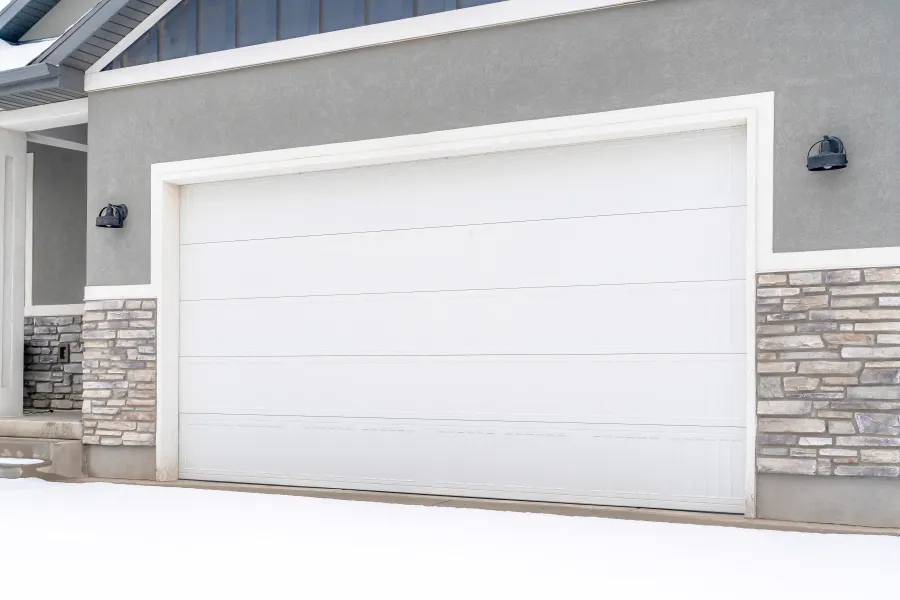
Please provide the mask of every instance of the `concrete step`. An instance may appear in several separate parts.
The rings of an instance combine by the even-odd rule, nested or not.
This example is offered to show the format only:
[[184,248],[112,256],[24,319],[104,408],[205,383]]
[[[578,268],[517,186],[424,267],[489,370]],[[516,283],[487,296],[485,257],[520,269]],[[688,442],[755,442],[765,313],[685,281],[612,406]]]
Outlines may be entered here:
[[[84,476],[83,464],[84,462],[83,447],[80,440],[0,437],[0,478],[5,473],[7,477],[37,477],[50,480],[78,479]],[[19,464],[2,464],[2,458],[21,459],[37,459],[42,462],[27,465]]]
[[0,417],[0,437],[19,438],[36,438],[62,440],[81,440],[83,432],[82,416],[81,411],[57,411],[13,417]]
[[43,478],[44,474],[43,470],[51,466],[49,461],[37,459],[0,458],[0,479],[15,479],[32,477]]

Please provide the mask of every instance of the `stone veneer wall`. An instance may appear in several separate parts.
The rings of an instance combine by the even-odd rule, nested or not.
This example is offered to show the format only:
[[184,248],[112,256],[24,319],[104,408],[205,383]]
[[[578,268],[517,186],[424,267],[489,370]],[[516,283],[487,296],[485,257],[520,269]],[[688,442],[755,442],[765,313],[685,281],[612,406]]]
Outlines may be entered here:
[[757,279],[758,420],[757,463],[759,472],[828,476],[853,476],[900,477],[900,268],[877,268],[759,275]]
[[[73,316],[41,317],[26,317],[24,325],[24,409],[82,409],[82,316]],[[61,357],[60,349],[65,347],[67,356]]]
[[84,444],[150,446],[155,445],[156,397],[156,300],[106,300],[86,303],[83,327],[84,349],[83,370],[83,394]]

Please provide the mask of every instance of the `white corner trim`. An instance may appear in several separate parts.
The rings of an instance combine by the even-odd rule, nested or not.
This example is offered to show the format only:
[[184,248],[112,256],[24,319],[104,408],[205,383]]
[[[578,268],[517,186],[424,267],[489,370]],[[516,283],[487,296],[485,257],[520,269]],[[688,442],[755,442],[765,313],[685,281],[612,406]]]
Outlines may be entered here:
[[67,316],[76,316],[84,314],[84,304],[72,304],[68,305],[49,305],[25,306],[24,316],[29,317],[44,317]]
[[33,193],[34,171],[34,154],[29,152],[26,156],[25,220],[25,268],[24,317],[65,316],[81,315],[84,311],[84,304],[56,305],[33,305]]
[[180,3],[183,0],[167,0],[117,43],[98,60],[95,64],[88,68],[84,73],[88,74],[99,72],[129,47],[140,37]]
[[82,152],[87,153],[88,151],[88,145],[80,143],[33,133],[28,133],[25,139],[29,142]]
[[88,119],[88,99],[82,99],[53,103],[39,106],[8,111],[0,111],[0,128],[14,131],[27,132],[87,123]]
[[143,284],[138,285],[104,286],[89,286],[85,287],[84,296],[85,301],[112,300],[143,299],[150,299],[157,298],[157,291],[153,285]]
[[159,294],[157,322],[158,363],[157,438],[156,453],[158,481],[178,480],[178,427],[180,239],[179,232],[181,186],[202,183],[492,153],[746,125],[748,149],[746,300],[748,309],[746,321],[747,357],[746,418],[745,515],[756,516],[755,316],[754,312],[755,280],[760,253],[772,248],[774,125],[774,92],[751,95],[494,125],[388,138],[156,164],[151,166],[151,282]]
[[[508,0],[508,1],[325,33],[142,65],[108,71],[100,71],[106,66],[138,36],[120,48],[131,35],[127,36],[86,71],[84,86],[88,92],[198,75],[295,60],[356,49],[522,22],[580,12],[654,1],[650,0]],[[169,0],[148,18],[144,24],[155,18],[154,24],[178,2]]]
[[24,294],[25,316],[29,316],[27,311],[32,307],[33,295],[33,197],[34,175],[34,153],[26,153],[25,206],[25,285]]

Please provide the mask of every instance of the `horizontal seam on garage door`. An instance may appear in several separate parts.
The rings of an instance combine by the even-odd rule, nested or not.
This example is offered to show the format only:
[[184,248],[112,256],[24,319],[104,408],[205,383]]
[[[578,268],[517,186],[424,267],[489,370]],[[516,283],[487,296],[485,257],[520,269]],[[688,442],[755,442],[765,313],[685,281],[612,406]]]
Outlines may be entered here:
[[641,215],[675,213],[718,210],[739,209],[745,209],[747,204],[721,206],[634,212],[547,218],[543,219],[521,220],[429,226],[392,229],[321,233],[301,235],[235,239],[231,240],[218,240],[198,242],[181,242],[180,246],[187,246],[221,244],[274,240],[358,235],[403,232],[408,231],[420,231],[472,227],[483,227],[574,220],[623,217]]
[[181,354],[179,358],[308,358],[390,358],[449,357],[554,357],[577,356],[698,356],[707,355],[722,356],[726,355],[743,356],[747,353],[740,352],[706,352],[633,353],[559,353],[555,354],[541,353],[524,354],[502,353],[470,354],[307,354],[285,355],[191,355]]
[[224,301],[282,299],[293,298],[297,299],[308,298],[320,298],[397,295],[416,294],[457,293],[502,291],[587,288],[606,287],[694,284],[713,283],[744,282],[745,278],[730,278],[728,279],[694,280],[674,281],[646,282],[634,282],[566,285],[552,286],[529,286],[505,288],[477,288],[426,290],[393,291],[385,292],[365,292],[330,294],[319,294],[245,297],[210,298],[181,299],[181,302],[211,302]]
[[[336,419],[362,421],[378,420],[383,421],[439,422],[532,424],[538,424],[551,426],[558,425],[599,425],[622,426],[685,427],[728,429],[745,429],[746,425],[720,425],[700,424],[696,422],[662,423],[643,423],[623,422],[612,420],[580,421],[554,421],[530,419],[465,418],[441,417],[405,417],[367,416],[363,417],[331,414],[248,413],[238,412],[215,412],[211,411],[201,412],[180,410],[180,414],[185,415],[241,417],[256,418],[281,417],[303,419]],[[741,421],[741,418],[710,419],[710,420]],[[522,433],[516,435],[529,435]]]

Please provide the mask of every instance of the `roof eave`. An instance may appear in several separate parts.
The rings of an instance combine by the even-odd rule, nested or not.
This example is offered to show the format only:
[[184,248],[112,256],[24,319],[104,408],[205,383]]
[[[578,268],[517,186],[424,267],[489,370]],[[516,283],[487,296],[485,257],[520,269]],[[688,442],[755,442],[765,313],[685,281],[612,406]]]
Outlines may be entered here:
[[83,80],[84,76],[82,72],[68,67],[43,63],[0,72],[0,109],[9,110],[47,103],[54,100],[59,101],[84,96]]
[[35,24],[57,4],[59,0],[42,0],[38,5],[32,0],[13,0],[0,11],[0,39],[7,42],[15,43]]
[[[121,9],[127,5],[129,0],[102,0],[83,16],[65,32],[48,48],[32,61],[32,65],[44,62],[59,64],[64,60],[83,43],[92,36],[99,26],[116,15]],[[92,22],[98,24],[93,27],[87,25]]]

